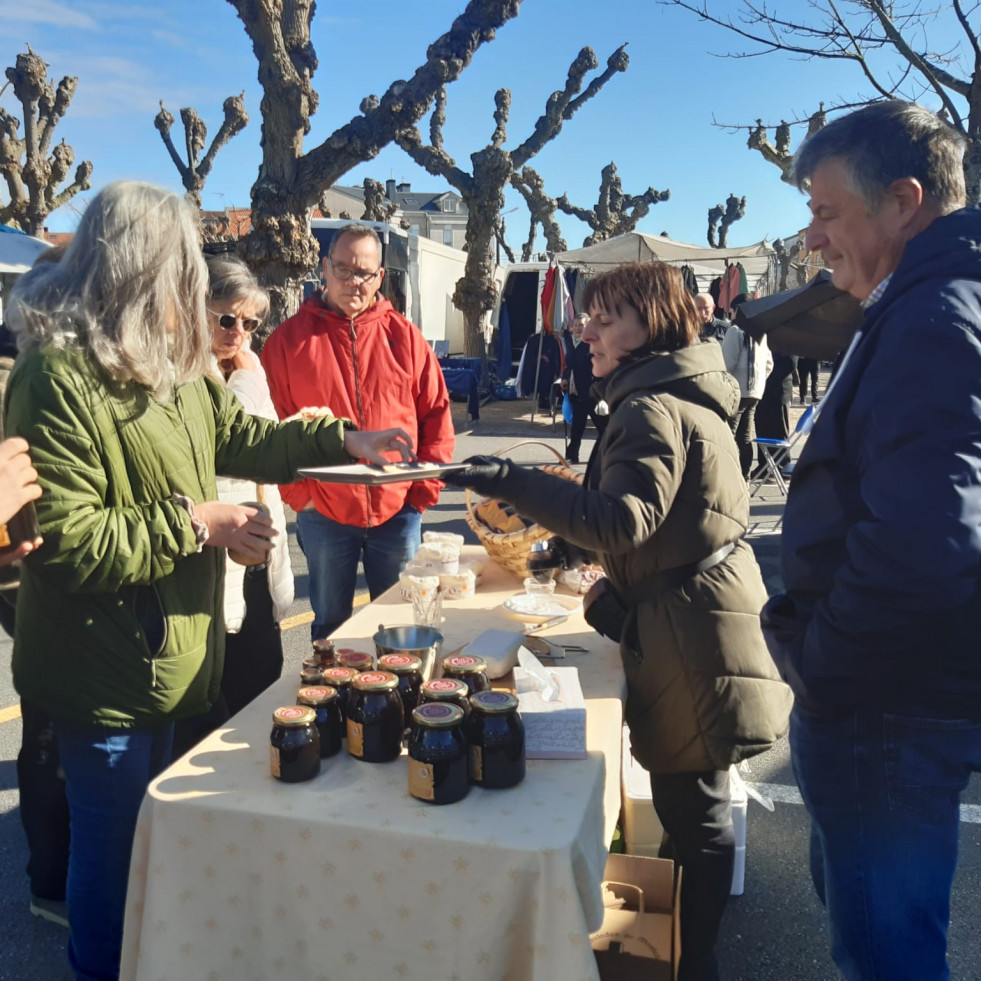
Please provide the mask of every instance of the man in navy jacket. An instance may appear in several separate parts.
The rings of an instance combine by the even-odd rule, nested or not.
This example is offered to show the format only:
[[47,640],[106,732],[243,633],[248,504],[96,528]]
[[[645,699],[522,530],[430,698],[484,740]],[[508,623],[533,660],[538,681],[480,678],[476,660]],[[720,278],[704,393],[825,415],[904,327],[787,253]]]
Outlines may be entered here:
[[981,211],[964,207],[963,139],[935,115],[913,104],[881,102],[830,123],[802,145],[795,168],[798,186],[809,179],[812,217],[805,244],[823,253],[836,285],[863,301],[865,321],[822,404],[821,412],[794,471],[780,545],[785,595],[772,598],[762,614],[768,644],[797,698],[791,725],[791,753],[800,790],[812,817],[811,872],[830,919],[833,957],[847,979],[947,979],[946,947],[950,890],[956,864],[960,793],[981,765]]

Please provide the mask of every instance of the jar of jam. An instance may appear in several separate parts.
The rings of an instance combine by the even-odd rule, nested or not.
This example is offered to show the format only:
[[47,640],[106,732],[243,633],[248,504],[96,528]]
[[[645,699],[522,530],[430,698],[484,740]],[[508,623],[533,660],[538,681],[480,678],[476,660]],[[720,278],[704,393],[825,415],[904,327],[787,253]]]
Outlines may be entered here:
[[312,658],[304,660],[301,670],[301,684],[305,686],[314,686],[322,683],[322,677],[323,669]]
[[358,674],[351,684],[347,714],[347,732],[348,750],[351,755],[367,762],[386,762],[400,756],[404,722],[403,704],[398,692],[398,678],[393,673],[382,671],[372,671]]
[[524,725],[517,710],[519,701],[513,693],[494,690],[475,693],[470,699],[472,711],[464,726],[464,731],[470,744],[470,781],[489,789],[507,788],[519,784],[524,777],[526,767]]
[[413,726],[408,745],[408,790],[413,797],[439,805],[453,803],[465,797],[469,790],[469,765],[466,739],[462,729],[464,714],[459,706],[446,702],[430,702],[419,706],[412,712]]
[[458,679],[445,678],[433,679],[424,683],[420,689],[420,702],[440,701],[458,705],[464,712],[465,717],[470,714],[469,692],[465,683]]
[[476,692],[489,690],[491,686],[486,674],[486,662],[482,658],[471,655],[453,655],[442,660],[442,677],[460,680],[466,684],[470,695]]
[[358,673],[352,669],[340,665],[324,669],[321,673],[322,683],[337,689],[342,712],[346,718],[351,683]]
[[312,642],[313,650],[313,657],[317,659],[321,669],[334,666],[335,662],[335,651],[334,642],[328,638],[317,639]]
[[337,689],[326,685],[299,688],[297,695],[297,704],[313,707],[316,715],[315,721],[320,739],[320,758],[327,758],[340,751],[345,731],[345,721],[341,708]]
[[374,656],[370,653],[349,649],[337,649],[335,653],[336,664],[352,668],[357,672],[373,671],[375,666]]
[[320,771],[320,745],[319,734],[315,723],[316,713],[312,707],[296,705],[277,708],[273,714],[273,727],[270,738],[270,760],[272,776],[285,782],[301,782],[317,776]]
[[420,702],[419,692],[422,684],[422,659],[415,654],[405,654],[389,654],[381,656],[378,661],[379,669],[391,672],[398,677],[398,690],[403,702],[405,722],[408,725],[412,717],[412,712]]

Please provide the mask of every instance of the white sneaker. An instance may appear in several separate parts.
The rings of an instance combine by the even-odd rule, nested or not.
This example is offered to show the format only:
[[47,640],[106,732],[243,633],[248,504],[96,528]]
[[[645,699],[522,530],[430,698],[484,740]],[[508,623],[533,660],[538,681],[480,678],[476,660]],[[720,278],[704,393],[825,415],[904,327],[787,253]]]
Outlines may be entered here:
[[47,899],[35,896],[32,893],[29,908],[32,914],[55,924],[68,928],[69,924],[67,906],[67,902]]

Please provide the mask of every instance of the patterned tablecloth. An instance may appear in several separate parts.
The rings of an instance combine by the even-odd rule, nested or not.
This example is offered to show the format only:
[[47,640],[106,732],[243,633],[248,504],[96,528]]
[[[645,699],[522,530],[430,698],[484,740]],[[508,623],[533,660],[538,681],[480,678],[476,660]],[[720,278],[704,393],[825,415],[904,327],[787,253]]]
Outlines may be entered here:
[[[589,648],[558,663],[578,666],[587,705],[587,760],[529,760],[525,782],[503,792],[476,788],[460,803],[436,808],[407,795],[406,758],[378,765],[358,762],[345,752],[325,761],[319,778],[303,784],[283,784],[269,776],[269,735],[273,708],[294,702],[299,679],[284,677],[221,729],[175,763],[152,784],[141,811],[132,860],[121,978],[145,981],[263,981],[282,976],[318,979],[465,981],[594,981],[598,977],[587,936],[602,920],[599,885],[618,812],[623,679],[617,651],[574,614],[567,622],[549,629],[543,636]],[[499,604],[521,588],[516,578],[488,560],[475,599],[444,604],[445,655],[488,627],[513,628],[520,626]],[[334,636],[339,645],[369,650],[377,626],[411,622],[411,607],[399,599],[397,587],[363,609]]]

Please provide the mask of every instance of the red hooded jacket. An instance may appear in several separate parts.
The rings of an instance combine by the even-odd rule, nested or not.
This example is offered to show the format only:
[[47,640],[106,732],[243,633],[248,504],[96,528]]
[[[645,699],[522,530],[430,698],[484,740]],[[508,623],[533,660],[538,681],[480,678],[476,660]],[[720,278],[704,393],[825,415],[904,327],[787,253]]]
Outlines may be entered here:
[[[282,419],[306,407],[327,406],[335,416],[351,419],[361,431],[401,427],[413,437],[416,453],[421,461],[452,461],[455,440],[448,393],[438,361],[418,328],[395,310],[388,300],[380,296],[372,307],[351,320],[325,307],[319,293],[307,298],[296,315],[283,322],[266,341],[261,357],[276,410]],[[407,503],[421,511],[437,501],[441,483],[435,480],[394,483],[376,486],[329,484],[308,479],[280,487],[282,498],[297,512],[312,502],[319,512],[337,522],[363,528],[375,526],[391,518]]]

